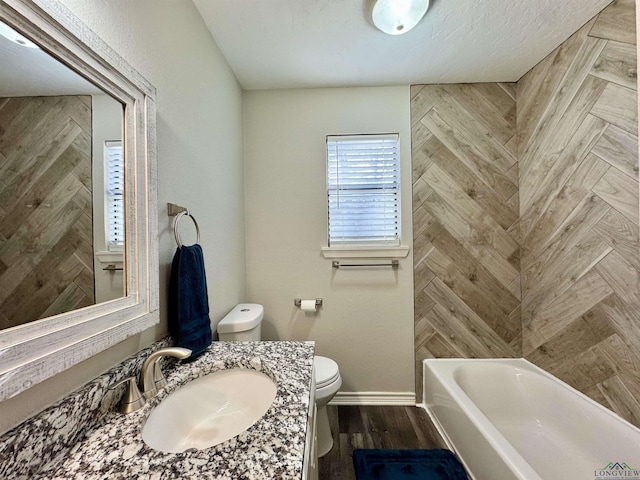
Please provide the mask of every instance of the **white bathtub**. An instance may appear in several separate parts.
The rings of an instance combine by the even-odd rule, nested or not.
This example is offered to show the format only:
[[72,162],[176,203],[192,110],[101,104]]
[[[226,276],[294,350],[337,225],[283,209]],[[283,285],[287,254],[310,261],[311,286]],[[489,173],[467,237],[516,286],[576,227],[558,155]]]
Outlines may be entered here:
[[617,478],[628,480],[640,480],[640,430],[558,379],[524,359],[492,359],[484,360],[437,359],[424,361],[424,405],[451,449],[458,454],[468,471],[476,480],[594,480]]

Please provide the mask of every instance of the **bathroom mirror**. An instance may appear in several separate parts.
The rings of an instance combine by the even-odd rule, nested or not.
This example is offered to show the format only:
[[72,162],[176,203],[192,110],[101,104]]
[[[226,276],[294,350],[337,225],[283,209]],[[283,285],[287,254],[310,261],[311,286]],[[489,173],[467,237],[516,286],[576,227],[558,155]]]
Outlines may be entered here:
[[123,104],[82,77],[11,27],[0,20],[0,160],[0,331],[87,306],[121,297],[125,294],[123,269],[124,257],[124,157],[122,153]]
[[[56,0],[3,0],[0,4],[0,20],[23,36],[14,52],[7,47],[8,55],[2,63],[0,105],[16,113],[15,124],[0,127],[21,134],[2,138],[0,145],[23,143],[5,156],[0,149],[0,200],[5,196],[9,201],[6,211],[0,211],[0,229],[21,233],[8,239],[0,236],[0,247],[5,246],[4,255],[18,263],[0,263],[0,267],[27,284],[48,291],[53,305],[35,307],[35,294],[27,288],[19,288],[17,304],[5,304],[0,315],[0,402],[158,322],[158,277],[155,139],[155,88]],[[26,78],[36,74],[27,69],[26,54],[21,58],[19,52],[31,48],[46,57],[32,69],[45,71],[39,89],[29,90]],[[114,156],[115,179],[124,177],[123,184],[112,189],[120,194],[109,208],[104,186],[106,159],[110,155]],[[124,211],[113,236],[106,237],[109,222],[101,217],[117,210]],[[57,162],[40,152],[66,148],[73,143],[76,148],[66,151],[67,162]],[[63,282],[63,276],[77,273],[77,281],[72,287]],[[68,122],[54,115],[71,111],[77,117]],[[74,172],[67,179],[53,175],[65,169]],[[66,79],[57,81],[58,70],[67,71]],[[62,208],[71,201],[77,205],[75,211]],[[25,182],[36,186],[34,192],[23,189]],[[41,266],[38,261],[47,255],[52,258]],[[53,224],[51,232],[44,232],[44,224]],[[99,286],[99,274],[109,287]],[[54,134],[49,135],[45,125],[53,126]],[[76,157],[89,157],[84,163]],[[16,68],[9,72],[9,62]]]

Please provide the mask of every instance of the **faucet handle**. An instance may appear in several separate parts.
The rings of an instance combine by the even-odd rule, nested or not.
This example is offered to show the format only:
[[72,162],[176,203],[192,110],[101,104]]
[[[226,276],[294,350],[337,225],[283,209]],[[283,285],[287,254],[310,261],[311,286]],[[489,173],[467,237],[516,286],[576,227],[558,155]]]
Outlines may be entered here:
[[124,379],[108,388],[112,390],[125,383],[127,384],[124,394],[120,402],[118,410],[122,413],[128,414],[138,410],[145,405],[146,401],[139,389],[136,382],[136,378],[132,376]]

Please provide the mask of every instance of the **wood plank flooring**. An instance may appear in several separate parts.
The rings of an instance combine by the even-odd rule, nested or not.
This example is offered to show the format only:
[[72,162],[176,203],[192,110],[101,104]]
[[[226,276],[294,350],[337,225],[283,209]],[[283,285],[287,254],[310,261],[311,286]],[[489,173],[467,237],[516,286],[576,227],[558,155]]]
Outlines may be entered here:
[[333,449],[319,460],[319,480],[356,480],[352,460],[352,451],[357,448],[386,448],[390,449],[447,448],[425,411],[419,407],[385,406],[329,406],[327,410],[334,439]]

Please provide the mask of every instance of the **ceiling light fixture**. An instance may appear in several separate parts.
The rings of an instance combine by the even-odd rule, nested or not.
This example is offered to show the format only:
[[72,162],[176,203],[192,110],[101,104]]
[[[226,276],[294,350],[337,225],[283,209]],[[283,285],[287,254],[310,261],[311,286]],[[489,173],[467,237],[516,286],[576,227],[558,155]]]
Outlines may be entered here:
[[372,0],[371,14],[371,18],[374,25],[383,32],[392,35],[399,35],[407,32],[416,26],[424,16],[429,6],[429,0]]
[[39,48],[37,45],[29,40],[21,34],[6,24],[0,21],[0,35],[1,35],[12,42],[24,47],[31,48]]

